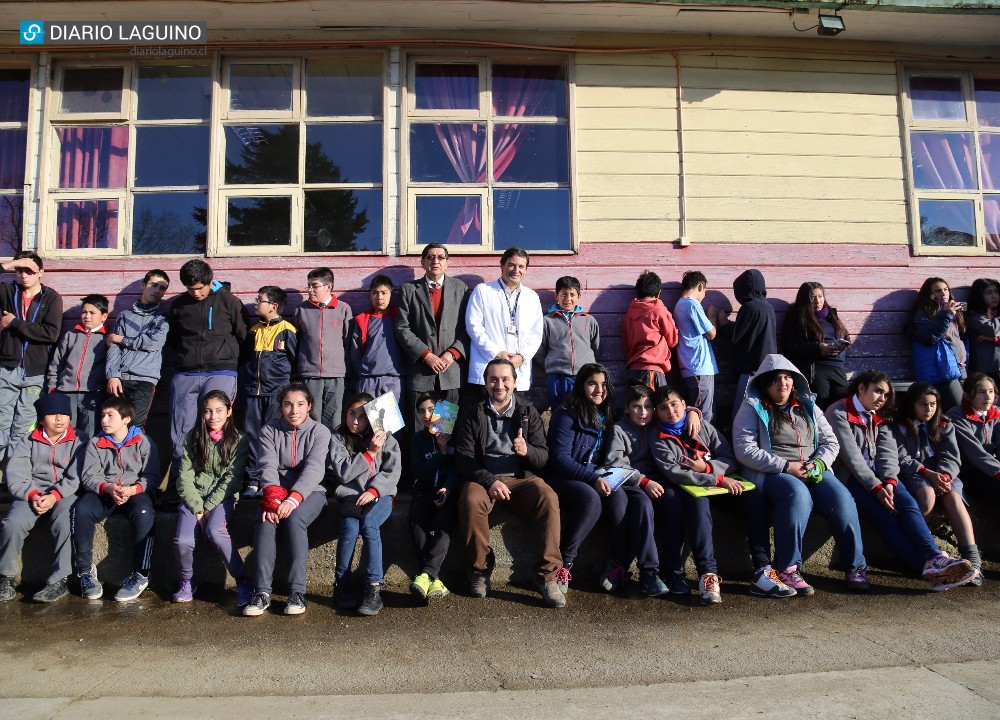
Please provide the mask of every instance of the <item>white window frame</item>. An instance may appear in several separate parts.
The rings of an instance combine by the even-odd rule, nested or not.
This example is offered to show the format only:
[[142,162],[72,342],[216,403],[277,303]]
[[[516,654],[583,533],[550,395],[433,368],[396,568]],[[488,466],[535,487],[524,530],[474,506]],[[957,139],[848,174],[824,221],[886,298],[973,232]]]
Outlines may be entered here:
[[19,70],[28,72],[28,82],[27,117],[26,121],[0,121],[0,130],[18,130],[23,129],[26,135],[24,176],[21,186],[17,188],[0,188],[0,197],[20,197],[22,210],[21,233],[16,242],[19,249],[28,249],[27,238],[29,232],[31,207],[30,203],[31,189],[35,182],[35,171],[33,159],[36,155],[37,145],[36,137],[32,130],[32,120],[35,116],[39,100],[39,94],[36,89],[37,81],[37,67],[35,63],[5,63],[0,66],[1,70]]
[[[987,250],[984,208],[984,198],[990,195],[1000,200],[1000,190],[987,190],[983,187],[982,160],[979,139],[980,134],[996,135],[1000,143],[1000,128],[990,129],[979,128],[975,108],[974,77],[1000,77],[995,69],[969,67],[916,64],[900,64],[898,76],[902,109],[901,115],[904,144],[904,163],[908,210],[911,232],[911,246],[914,256],[1000,256],[1000,252]],[[937,132],[966,133],[970,135],[973,148],[973,172],[978,186],[977,190],[916,189],[913,169],[911,133]],[[973,202],[976,237],[976,245],[965,247],[924,245],[921,241],[919,200],[964,200]],[[909,91],[911,77],[932,77],[955,78],[960,80],[966,116],[965,120],[914,120],[912,112],[912,103]]]
[[[565,188],[569,191],[569,212],[570,248],[536,251],[548,255],[577,254],[579,247],[575,150],[575,76],[572,56],[563,54],[496,53],[476,56],[446,53],[430,55],[414,50],[404,56],[402,65],[405,73],[401,84],[403,117],[401,122],[399,167],[403,201],[402,205],[400,254],[405,255],[420,255],[425,245],[417,243],[416,201],[418,197],[436,197],[452,195],[482,195],[482,244],[449,245],[449,253],[458,255],[490,253],[494,252],[494,193],[498,190]],[[410,126],[435,120],[445,122],[480,122],[486,124],[485,135],[489,160],[493,159],[493,127],[497,124],[524,122],[535,124],[565,125],[567,129],[568,183],[541,182],[517,183],[497,181],[493,178],[493,162],[487,162],[488,176],[484,184],[410,181]],[[562,67],[567,87],[566,118],[539,116],[526,119],[492,114],[492,66],[497,64],[534,65],[548,65]],[[469,110],[437,110],[417,109],[414,87],[416,64],[450,64],[469,65],[478,63],[480,72],[479,108]]]

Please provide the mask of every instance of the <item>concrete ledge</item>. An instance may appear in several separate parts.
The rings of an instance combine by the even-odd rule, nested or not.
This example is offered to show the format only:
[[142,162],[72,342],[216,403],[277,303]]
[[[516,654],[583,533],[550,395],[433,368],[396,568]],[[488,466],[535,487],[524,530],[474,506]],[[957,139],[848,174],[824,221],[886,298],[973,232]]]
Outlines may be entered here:
[[[525,520],[501,509],[491,515],[491,542],[496,556],[495,581],[527,583],[533,579],[535,559],[538,553],[535,535]],[[388,585],[404,588],[419,567],[408,524],[410,496],[396,497],[393,512],[383,527],[383,555]],[[99,527],[95,537],[94,554],[101,580],[116,586],[130,572],[131,546],[130,526],[123,516],[114,515]],[[339,519],[332,503],[311,527],[307,584],[322,594],[329,593],[333,579]],[[741,520],[717,509],[714,513],[715,542],[720,574],[726,577],[747,577],[752,570]],[[167,594],[175,589],[176,569],[173,542],[177,513],[158,510],[151,582],[156,591]],[[43,585],[52,558],[52,542],[45,523],[39,523],[26,540],[23,556],[27,561],[21,580],[29,588]],[[806,569],[840,568],[835,547],[824,520],[815,513],[810,521],[803,544]],[[592,582],[597,579],[607,564],[607,534],[600,522],[584,543],[573,570],[574,581]],[[1000,528],[993,522],[997,509],[979,501],[972,512],[981,551],[986,559],[1000,561]],[[232,583],[214,549],[200,538],[195,555],[195,573],[199,583],[205,585]],[[250,555],[254,528],[258,511],[256,501],[239,506],[229,530],[245,559]],[[447,584],[459,590],[463,589],[467,565],[457,526],[442,574]],[[871,565],[883,568],[899,568],[873,526],[862,521],[866,557]],[[946,518],[942,515],[934,517],[931,524],[942,547],[956,553]],[[285,564],[280,551],[275,574],[275,589],[282,588]],[[688,560],[688,577],[696,575],[692,563]],[[353,559],[356,567],[360,557],[360,542]],[[0,505],[0,514],[5,514],[8,508]]]

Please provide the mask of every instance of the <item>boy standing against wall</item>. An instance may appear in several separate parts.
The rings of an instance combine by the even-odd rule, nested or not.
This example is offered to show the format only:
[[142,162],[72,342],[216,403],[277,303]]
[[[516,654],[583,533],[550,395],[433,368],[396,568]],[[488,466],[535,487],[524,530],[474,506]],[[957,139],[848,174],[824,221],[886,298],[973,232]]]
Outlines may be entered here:
[[564,397],[572,391],[577,373],[584,364],[596,362],[596,357],[600,344],[600,329],[596,318],[586,313],[583,307],[578,304],[582,294],[581,285],[577,277],[563,276],[557,280],[555,289],[556,303],[550,307],[544,319],[542,343],[536,357],[543,358],[550,408],[556,409]]
[[353,313],[349,305],[340,301],[333,295],[334,275],[328,267],[320,267],[309,272],[307,276],[308,298],[296,309],[292,320],[299,334],[297,369],[300,377],[306,384],[314,398],[312,416],[332,432],[341,422],[342,408],[346,370],[345,346]]
[[391,279],[385,275],[377,275],[370,283],[369,291],[371,306],[369,310],[358,314],[352,323],[349,342],[349,362],[356,392],[366,392],[377,398],[387,392],[392,392],[403,409],[403,395],[402,379],[403,361],[395,331],[397,308],[390,306],[393,287]]
[[102,401],[105,373],[105,361],[107,350],[105,339],[109,303],[106,296],[93,294],[82,297],[80,322],[70,331],[65,333],[58,344],[50,362],[46,378],[46,389],[50,392],[64,392],[71,402],[70,422],[79,437],[85,441],[98,432],[98,405]]
[[629,381],[646,385],[653,389],[667,384],[666,375],[671,366],[671,347],[676,346],[678,341],[678,331],[671,314],[659,299],[662,289],[662,282],[656,273],[645,271],[636,281],[635,298],[631,303],[624,318],[622,328],[622,348],[626,361]]
[[716,336],[716,324],[718,320],[718,308],[710,305],[707,314],[702,305],[707,291],[707,278],[701,271],[689,271],[684,273],[682,280],[682,295],[675,307],[674,315],[679,335],[677,350],[681,374],[687,389],[688,402],[700,410],[704,421],[713,423],[715,402],[714,381],[718,368],[711,342]]
[[15,273],[15,282],[0,284],[0,431],[8,433],[11,447],[28,433],[36,418],[33,403],[40,396],[51,348],[59,338],[63,311],[62,297],[55,290],[41,283],[44,271],[41,258],[33,252],[22,251],[15,254],[12,260],[0,265],[3,271]]

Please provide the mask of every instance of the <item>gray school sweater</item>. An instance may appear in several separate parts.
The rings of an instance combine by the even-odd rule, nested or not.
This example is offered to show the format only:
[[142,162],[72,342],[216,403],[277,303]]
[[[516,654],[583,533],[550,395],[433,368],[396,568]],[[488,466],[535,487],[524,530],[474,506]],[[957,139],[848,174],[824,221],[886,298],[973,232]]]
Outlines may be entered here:
[[365,451],[351,454],[339,434],[333,434],[330,445],[329,463],[336,483],[335,498],[342,499],[356,497],[367,490],[374,489],[379,497],[390,497],[396,494],[401,468],[400,446],[392,435],[388,435],[380,452],[374,456]]
[[298,331],[299,341],[298,345],[297,372],[303,378],[343,378],[346,374],[345,344],[349,333],[349,325],[353,315],[349,305],[333,297],[325,308],[306,300],[294,312],[292,320]]
[[289,494],[297,494],[300,502],[314,492],[321,492],[330,442],[330,430],[310,417],[295,429],[282,418],[263,426],[260,434],[258,453],[258,467],[262,488],[272,485],[280,485],[289,490]]
[[558,374],[575,376],[583,365],[596,362],[596,355],[600,346],[600,329],[596,318],[584,312],[582,306],[577,306],[577,310],[572,313],[566,313],[553,304],[543,319],[543,334],[541,347],[535,357],[542,358],[546,374]]
[[11,450],[4,478],[10,492],[17,500],[29,500],[36,494],[56,493],[63,498],[73,500],[80,483],[81,444],[72,427],[68,427],[62,439],[53,444],[49,442],[42,429],[38,427],[18,442]]

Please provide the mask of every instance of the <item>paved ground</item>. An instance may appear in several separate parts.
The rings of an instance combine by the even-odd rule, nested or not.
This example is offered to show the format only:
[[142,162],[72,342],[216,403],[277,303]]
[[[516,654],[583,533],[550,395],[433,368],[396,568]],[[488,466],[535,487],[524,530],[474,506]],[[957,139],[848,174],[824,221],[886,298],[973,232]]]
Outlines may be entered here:
[[37,718],[68,717],[327,717],[361,717],[532,717],[544,706],[556,717],[612,716],[749,717],[890,717],[898,709],[906,717],[1000,718],[1000,576],[991,572],[983,589],[962,588],[939,594],[924,591],[923,584],[874,573],[879,589],[864,597],[845,593],[836,577],[818,579],[816,596],[777,601],[749,597],[745,583],[725,584],[723,605],[703,609],[696,600],[617,598],[575,589],[565,611],[541,608],[536,595],[519,588],[501,588],[483,602],[455,594],[428,607],[417,606],[403,591],[385,593],[387,608],[376,618],[340,616],[330,608],[328,596],[311,596],[307,614],[291,619],[275,613],[251,620],[235,614],[233,593],[216,592],[187,605],[173,605],[150,593],[130,605],[70,598],[50,607],[17,601],[0,605],[0,697],[0,717]]

